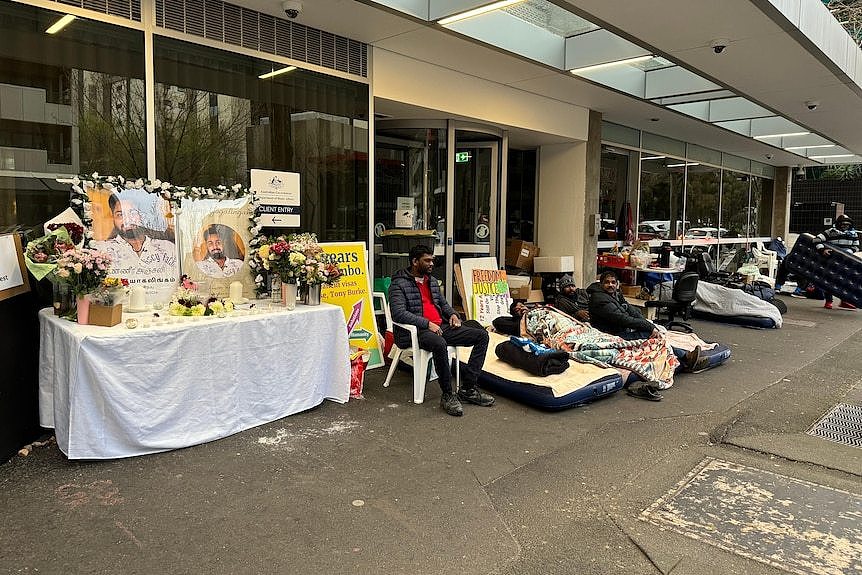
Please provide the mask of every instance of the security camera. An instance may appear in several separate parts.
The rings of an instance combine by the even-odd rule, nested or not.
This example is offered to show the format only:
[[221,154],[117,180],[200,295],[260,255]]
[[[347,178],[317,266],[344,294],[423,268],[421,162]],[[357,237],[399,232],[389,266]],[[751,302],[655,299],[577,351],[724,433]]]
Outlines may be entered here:
[[819,103],[820,102],[811,100],[812,101],[806,101],[805,104],[808,110],[812,111],[816,110],[819,105]]
[[303,9],[303,3],[299,0],[285,0],[282,4],[282,8],[286,16],[290,19],[295,19],[301,14]]
[[765,156],[766,159],[769,160],[773,159],[774,155],[770,153],[767,153]]
[[711,47],[716,54],[720,54],[724,52],[730,42],[728,39],[723,38],[714,39],[710,44]]

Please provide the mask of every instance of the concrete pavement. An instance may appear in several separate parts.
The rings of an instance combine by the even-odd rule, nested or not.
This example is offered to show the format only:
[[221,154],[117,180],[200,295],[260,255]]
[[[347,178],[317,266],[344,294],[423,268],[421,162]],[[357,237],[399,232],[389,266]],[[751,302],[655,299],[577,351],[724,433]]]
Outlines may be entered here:
[[[399,372],[390,388],[382,389],[383,369],[367,373],[364,399],[339,405],[328,402],[315,409],[208,444],[152,456],[102,462],[69,462],[52,444],[0,467],[0,573],[124,573],[305,574],[362,573],[564,574],[653,573],[695,574],[862,573],[862,547],[821,532],[815,517],[797,530],[792,514],[773,511],[768,505],[777,501],[788,508],[823,494],[849,515],[841,533],[854,538],[862,520],[862,450],[803,433],[836,403],[862,405],[862,312],[823,311],[817,301],[788,299],[787,325],[781,330],[754,330],[705,321],[692,322],[700,336],[730,344],[734,356],[724,366],[699,374],[682,374],[660,404],[638,400],[621,393],[587,406],[558,413],[539,412],[501,397],[492,409],[466,405],[464,418],[447,417],[438,407],[439,391],[432,382],[424,404],[412,405],[410,376]],[[715,503],[720,511],[708,517],[739,527],[740,534],[724,532],[701,517]]]

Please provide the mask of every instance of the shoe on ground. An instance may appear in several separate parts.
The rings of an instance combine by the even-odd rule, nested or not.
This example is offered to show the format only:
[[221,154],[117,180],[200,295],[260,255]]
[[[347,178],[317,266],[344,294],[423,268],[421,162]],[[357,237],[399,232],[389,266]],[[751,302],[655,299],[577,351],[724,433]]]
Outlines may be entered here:
[[830,301],[826,301],[824,304],[824,309],[833,309],[833,303]]
[[807,297],[804,291],[798,289],[793,292],[789,294],[792,298],[806,299]]
[[626,390],[627,394],[633,397],[650,401],[660,401],[664,398],[659,392],[656,386],[649,384],[643,384],[638,386],[629,386]]
[[855,310],[858,308],[854,305],[849,303],[842,300],[838,307],[842,309]]
[[462,405],[458,397],[455,393],[443,393],[440,404],[442,409],[448,414],[454,416],[463,416],[463,410]]
[[693,371],[698,362],[701,358],[701,350],[700,346],[696,346],[695,349],[687,353],[685,357],[685,364],[683,367],[684,371]]
[[462,388],[458,393],[458,398],[462,401],[485,407],[493,405],[495,401],[495,397],[483,392],[476,387],[471,387],[469,388]]
[[691,373],[699,373],[705,371],[710,368],[709,358],[704,356],[700,356],[690,369]]

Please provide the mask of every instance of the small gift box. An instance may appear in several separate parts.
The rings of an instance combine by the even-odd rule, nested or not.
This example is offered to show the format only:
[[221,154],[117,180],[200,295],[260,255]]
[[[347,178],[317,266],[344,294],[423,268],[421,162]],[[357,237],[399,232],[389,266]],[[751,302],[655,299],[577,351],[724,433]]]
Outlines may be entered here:
[[119,324],[122,318],[122,305],[120,304],[109,306],[91,303],[89,310],[89,317],[88,324],[109,327]]

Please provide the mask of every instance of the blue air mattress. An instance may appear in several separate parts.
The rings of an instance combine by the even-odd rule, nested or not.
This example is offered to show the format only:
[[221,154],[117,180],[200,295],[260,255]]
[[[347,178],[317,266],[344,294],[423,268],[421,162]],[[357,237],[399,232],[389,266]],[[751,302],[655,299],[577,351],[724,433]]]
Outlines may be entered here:
[[815,237],[810,234],[801,234],[797,240],[792,250],[783,261],[788,271],[811,282],[818,288],[858,307],[862,307],[862,258],[844,251],[836,250],[828,257],[821,255],[815,248]]
[[[617,370],[576,362],[569,359],[569,366],[563,373],[542,377],[536,376],[501,361],[496,355],[495,350],[498,344],[509,337],[491,332],[488,350],[482,372],[479,377],[479,385],[489,391],[539,409],[554,411],[566,409],[580,405],[611,395],[623,387],[622,377]],[[458,348],[460,361],[466,363],[470,352],[470,348]]]

